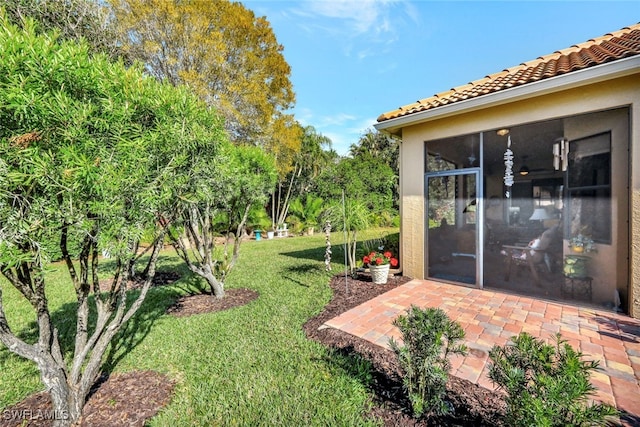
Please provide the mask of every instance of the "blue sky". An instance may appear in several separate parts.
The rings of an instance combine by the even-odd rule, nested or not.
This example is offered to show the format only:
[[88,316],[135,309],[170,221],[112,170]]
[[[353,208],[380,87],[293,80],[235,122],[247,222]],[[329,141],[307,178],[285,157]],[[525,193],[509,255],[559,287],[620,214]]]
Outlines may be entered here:
[[486,2],[481,1],[337,0],[311,0],[289,1],[252,0],[241,2],[258,15],[267,17],[279,41],[284,47],[284,55],[292,70],[291,78],[296,96],[295,117],[301,124],[314,126],[318,131],[332,140],[334,150],[344,155],[367,129],[371,128],[380,114],[485,76],[604,34],[640,22],[640,1],[539,1],[533,2],[511,1]]

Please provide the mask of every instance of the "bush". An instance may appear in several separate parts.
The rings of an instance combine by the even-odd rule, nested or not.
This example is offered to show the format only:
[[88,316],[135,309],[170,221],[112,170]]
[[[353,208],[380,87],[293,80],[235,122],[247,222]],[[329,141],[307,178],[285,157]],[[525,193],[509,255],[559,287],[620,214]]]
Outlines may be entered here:
[[551,345],[524,333],[512,338],[513,344],[508,344],[504,347],[494,346],[489,354],[492,361],[489,371],[489,378],[500,388],[507,392],[507,424],[514,426],[584,426],[607,425],[606,417],[617,415],[616,409],[606,404],[588,404],[587,397],[594,394],[595,388],[589,381],[590,373],[598,368],[598,361],[582,361],[582,353],[575,351],[558,333],[555,345]]
[[458,344],[464,337],[464,331],[458,323],[451,321],[443,310],[435,308],[421,309],[415,306],[411,306],[406,316],[400,316],[394,321],[394,325],[400,328],[404,344],[401,348],[392,338],[389,344],[397,356],[403,373],[403,383],[409,397],[413,412],[415,417],[420,417],[425,414],[438,415],[446,414],[450,408],[444,400],[450,365],[448,358],[450,354],[466,354],[467,350],[465,344]]

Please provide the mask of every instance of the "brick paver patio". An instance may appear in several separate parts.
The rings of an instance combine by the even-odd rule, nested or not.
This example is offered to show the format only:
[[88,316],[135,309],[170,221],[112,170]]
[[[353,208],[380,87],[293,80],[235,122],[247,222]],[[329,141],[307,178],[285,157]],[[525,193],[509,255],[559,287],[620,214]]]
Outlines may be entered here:
[[553,339],[558,332],[575,348],[579,349],[588,360],[598,360],[602,369],[590,377],[598,392],[595,398],[613,405],[629,414],[626,418],[633,425],[640,425],[640,321],[629,317],[611,312],[553,302],[489,290],[481,290],[425,280],[413,280],[362,304],[325,323],[325,327],[333,327],[387,348],[390,336],[399,339],[401,333],[391,324],[397,316],[404,313],[411,304],[421,307],[438,307],[443,309],[451,319],[459,322],[466,332],[466,343],[470,350],[467,356],[453,356],[452,361],[452,374],[493,390],[494,386],[488,378],[488,352],[494,344],[503,345],[513,336],[523,331],[545,339]]

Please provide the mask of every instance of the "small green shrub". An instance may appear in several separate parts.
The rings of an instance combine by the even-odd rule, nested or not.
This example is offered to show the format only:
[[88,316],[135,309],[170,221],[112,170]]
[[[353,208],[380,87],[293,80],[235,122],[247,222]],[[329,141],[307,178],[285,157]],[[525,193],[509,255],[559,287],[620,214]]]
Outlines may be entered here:
[[403,346],[399,346],[396,340],[390,339],[390,346],[397,356],[403,373],[403,383],[409,397],[415,418],[426,414],[437,415],[446,414],[450,409],[444,399],[446,392],[446,385],[450,368],[449,355],[454,354],[466,354],[467,350],[466,346],[458,343],[465,337],[464,331],[458,323],[451,321],[443,310],[435,308],[421,309],[415,306],[411,306],[406,316],[400,316],[394,321],[394,325],[398,327],[402,334]]
[[489,353],[492,363],[489,370],[489,378],[507,393],[507,424],[513,426],[586,426],[607,425],[607,416],[614,416],[618,413],[614,407],[600,403],[588,404],[587,397],[594,394],[595,388],[589,381],[590,373],[598,368],[598,361],[582,361],[583,354],[575,350],[557,335],[555,345],[549,345],[525,332],[511,339],[513,343],[501,347],[495,345]]

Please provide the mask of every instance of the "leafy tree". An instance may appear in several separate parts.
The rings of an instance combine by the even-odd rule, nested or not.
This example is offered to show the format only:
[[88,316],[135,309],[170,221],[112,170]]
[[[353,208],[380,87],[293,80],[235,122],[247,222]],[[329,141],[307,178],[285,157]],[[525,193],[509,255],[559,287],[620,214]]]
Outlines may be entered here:
[[375,159],[389,166],[393,172],[395,179],[392,186],[393,202],[393,207],[397,210],[399,206],[399,165],[398,161],[399,157],[399,145],[396,139],[386,134],[373,130],[367,130],[360,138],[357,144],[350,145],[350,155],[355,159],[360,159],[365,162]]
[[397,141],[392,137],[386,134],[373,130],[369,129],[361,136],[357,144],[352,144],[350,148],[350,155],[353,157],[371,157],[382,161],[387,164],[397,173],[398,169],[398,161],[399,149]]
[[60,31],[59,38],[65,40],[76,40],[85,39],[89,45],[89,49],[95,52],[102,52],[113,58],[124,57],[124,53],[120,48],[120,44],[110,18],[110,12],[103,2],[87,0],[0,0],[0,8],[5,7],[10,22],[21,27],[29,17],[39,23],[39,32],[45,33],[54,30]]
[[390,167],[380,160],[369,157],[359,157],[357,158],[344,158],[338,163],[324,169],[316,182],[318,196],[326,200],[340,200],[343,189],[351,198],[361,200],[370,212],[376,214],[393,210],[393,190],[396,177]]
[[292,106],[295,97],[290,80],[290,68],[283,56],[283,48],[278,42],[266,17],[257,17],[240,3],[223,0],[200,1],[160,0],[110,0],[123,49],[133,57],[142,61],[150,74],[173,85],[186,84],[210,105],[215,106],[224,117],[232,141],[267,146],[280,144],[283,140],[275,131],[289,120],[283,113]]
[[272,210],[273,226],[284,223],[289,211],[292,199],[302,196],[312,189],[313,185],[321,170],[329,164],[335,157],[335,152],[331,148],[331,139],[317,132],[315,128],[307,125],[304,129],[300,128],[301,136],[301,145],[297,151],[289,150],[291,157],[288,163],[282,162],[282,159],[278,159],[279,169],[278,182],[276,190],[272,196],[271,206]]
[[[178,190],[178,200],[176,214],[169,228],[169,234],[177,253],[187,265],[191,271],[205,279],[215,297],[224,298],[224,281],[237,262],[244,228],[252,206],[265,202],[269,191],[273,188],[276,173],[272,158],[256,147],[233,146],[228,145],[212,156],[201,152],[190,169],[189,177]],[[226,218],[226,222],[223,243],[216,247],[217,232],[214,218]]]
[[[175,147],[198,145],[202,151],[216,152],[216,129],[222,130],[219,119],[186,90],[158,84],[154,79],[146,78],[140,69],[127,69],[121,64],[111,64],[105,55],[90,55],[87,43],[59,42],[52,34],[38,35],[32,20],[26,20],[22,30],[10,24],[4,13],[0,13],[0,135],[0,272],[25,298],[34,309],[37,321],[37,342],[30,343],[20,338],[11,330],[2,302],[2,288],[8,284],[0,283],[0,341],[13,352],[34,362],[40,371],[41,379],[51,394],[54,409],[69,418],[55,420],[54,425],[70,425],[79,418],[86,398],[98,375],[104,354],[111,341],[143,303],[155,273],[155,263],[151,264],[149,275],[138,295],[128,299],[129,275],[139,240],[144,230],[155,229],[152,260],[156,261],[163,241],[163,230],[158,224],[173,205],[173,189],[182,178],[175,175],[189,158],[173,153]],[[73,348],[64,347],[57,325],[53,324],[46,296],[46,268],[54,239],[60,248],[76,294],[76,328]],[[102,251],[109,251],[113,260],[112,278],[101,283],[99,269]],[[80,244],[80,251],[76,255],[69,250],[72,240]],[[203,139],[201,129],[209,129],[211,137]],[[89,321],[89,311],[96,313],[96,321]]]

